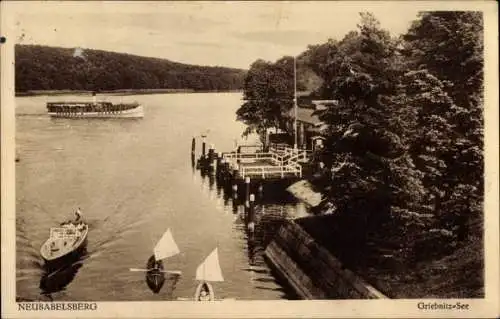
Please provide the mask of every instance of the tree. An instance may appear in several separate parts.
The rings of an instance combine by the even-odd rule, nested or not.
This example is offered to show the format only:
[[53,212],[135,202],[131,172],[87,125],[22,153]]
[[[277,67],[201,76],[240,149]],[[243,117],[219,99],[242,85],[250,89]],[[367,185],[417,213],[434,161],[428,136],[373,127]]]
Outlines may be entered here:
[[374,16],[363,12],[357,32],[351,32],[341,41],[337,43],[331,41],[321,48],[319,59],[323,64],[316,69],[324,76],[324,84],[323,92],[326,97],[337,100],[338,104],[329,107],[321,116],[328,127],[325,152],[332,154],[330,163],[332,174],[329,190],[325,190],[331,200],[337,207],[338,217],[353,227],[349,230],[358,234],[359,250],[366,250],[370,241],[379,241],[379,248],[390,247],[396,257],[403,261],[410,255],[413,238],[417,235],[421,227],[422,217],[418,212],[421,206],[424,193],[422,182],[422,173],[415,167],[413,159],[409,151],[417,126],[416,110],[396,99],[403,89],[400,82],[405,71],[405,63],[397,51],[398,41],[391,38],[388,32],[382,29]]
[[293,96],[294,92],[293,75],[293,58],[289,57],[285,57],[273,63],[257,60],[252,64],[244,80],[244,103],[237,111],[237,118],[248,126],[244,134],[245,136],[253,132],[258,133],[263,141],[268,129],[271,128],[286,130],[287,126],[288,113],[293,106]]
[[74,50],[33,45],[16,45],[16,91],[65,89],[74,90],[151,89],[164,88],[206,90],[233,89],[241,89],[245,71],[234,69],[218,67],[204,67],[177,63],[161,59],[141,57],[125,54],[93,50],[85,50],[84,57],[73,56]]
[[[434,148],[434,157],[440,161],[439,179],[428,182],[428,187],[440,189],[440,197],[436,208],[439,212],[442,226],[452,230],[455,236],[464,239],[471,235],[476,240],[480,240],[482,215],[483,186],[483,60],[482,15],[478,12],[428,12],[420,15],[419,19],[413,23],[409,31],[404,37],[405,43],[403,52],[415,70],[426,70],[442,84],[436,87],[449,97],[445,104],[430,108],[424,103],[421,108],[422,130],[432,141],[420,141],[420,143],[429,142]],[[417,143],[414,151],[417,155],[424,153]],[[419,163],[424,171],[426,164],[424,160]],[[473,226],[475,230],[469,233],[468,228]]]

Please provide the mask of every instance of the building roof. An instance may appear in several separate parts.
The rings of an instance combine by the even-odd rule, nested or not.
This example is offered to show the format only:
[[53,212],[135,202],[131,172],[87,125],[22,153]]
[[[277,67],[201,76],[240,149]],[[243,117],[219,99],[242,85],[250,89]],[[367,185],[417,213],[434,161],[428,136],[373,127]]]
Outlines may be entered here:
[[311,102],[314,106],[315,108],[319,110],[321,109],[325,109],[329,106],[335,105],[339,104],[337,100],[312,100]]
[[[316,111],[315,109],[298,107],[297,110],[297,121],[317,126],[322,124],[322,122],[319,118],[317,114],[312,114]],[[293,119],[295,115],[293,107],[290,112],[290,115]]]

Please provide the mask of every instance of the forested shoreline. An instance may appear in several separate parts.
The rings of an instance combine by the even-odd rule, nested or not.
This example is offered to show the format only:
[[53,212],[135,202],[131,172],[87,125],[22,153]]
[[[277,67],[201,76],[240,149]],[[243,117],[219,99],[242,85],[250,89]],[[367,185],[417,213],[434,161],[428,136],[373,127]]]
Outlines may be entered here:
[[35,91],[54,91],[61,90],[84,91],[148,90],[153,89],[207,91],[233,91],[242,89],[245,70],[222,67],[215,67],[191,65],[174,62],[164,59],[137,56],[129,54],[87,49],[77,49],[62,48],[34,45],[15,45],[15,85],[16,93]]
[[[363,12],[357,29],[350,32],[341,40],[332,39],[325,43],[313,45],[297,57],[298,75],[303,70],[313,71],[321,80],[312,93],[315,98],[338,101],[317,114],[326,126],[322,133],[326,139],[324,149],[316,154],[327,167],[316,186],[333,208],[334,212],[321,222],[322,243],[329,248],[349,267],[379,284],[389,296],[401,298],[434,297],[467,298],[484,296],[483,209],[483,27],[482,14],[478,12],[428,12],[420,14],[403,36],[393,37],[380,24],[373,14]],[[237,112],[238,119],[248,125],[247,134],[251,132],[262,134],[273,128],[287,130],[286,122],[293,104],[293,57],[284,57],[275,62],[257,60],[246,74],[244,85],[244,103]],[[304,90],[305,85],[302,81],[298,86]]]

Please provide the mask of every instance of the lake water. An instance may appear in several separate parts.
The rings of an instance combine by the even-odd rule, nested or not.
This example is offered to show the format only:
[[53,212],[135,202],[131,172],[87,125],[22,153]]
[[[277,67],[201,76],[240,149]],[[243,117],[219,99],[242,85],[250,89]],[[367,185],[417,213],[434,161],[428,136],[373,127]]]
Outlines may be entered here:
[[[111,102],[139,101],[144,107],[146,116],[142,119],[51,119],[46,112],[46,101],[90,100],[82,96],[32,97],[16,97],[16,150],[21,159],[16,165],[16,292],[18,298],[91,301],[146,300],[165,300],[192,297],[196,288],[195,271],[200,262],[216,247],[225,281],[213,284],[218,297],[250,300],[289,299],[292,295],[276,281],[263,259],[263,249],[276,230],[277,221],[306,214],[304,206],[291,200],[277,204],[259,203],[256,208],[259,222],[254,237],[247,236],[243,215],[243,206],[232,202],[208,176],[203,176],[191,166],[191,138],[207,132],[209,143],[214,143],[218,151],[227,151],[233,148],[235,138],[240,138],[245,126],[236,121],[235,111],[241,103],[241,93],[202,93],[198,94],[169,94],[102,97]],[[41,279],[44,275],[43,262],[39,254],[40,247],[48,237],[50,228],[72,217],[77,206],[81,208],[90,227],[86,258],[65,273],[50,275],[49,280],[55,288],[40,288]],[[169,279],[157,295],[147,287],[144,272],[131,272],[128,268],[144,268],[154,246],[167,228],[171,230],[181,253],[165,261],[165,268],[182,271],[182,276]]]

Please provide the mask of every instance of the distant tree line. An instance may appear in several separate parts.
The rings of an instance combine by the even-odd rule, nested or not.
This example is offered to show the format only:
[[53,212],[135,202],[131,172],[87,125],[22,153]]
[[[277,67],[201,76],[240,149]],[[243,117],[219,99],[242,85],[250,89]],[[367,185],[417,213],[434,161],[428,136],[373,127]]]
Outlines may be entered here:
[[[298,57],[299,66],[311,69],[323,80],[315,92],[318,97],[337,100],[338,104],[318,113],[328,128],[324,133],[327,140],[321,157],[329,169],[327,181],[321,188],[324,195],[335,205],[337,220],[347,232],[340,242],[349,247],[344,260],[354,264],[364,263],[366,256],[385,256],[403,264],[409,265],[449,255],[461,247],[470,246],[474,264],[465,269],[473,273],[470,277],[472,289],[481,289],[484,183],[483,174],[483,15],[477,12],[423,12],[402,37],[393,38],[370,13],[363,13],[357,30],[350,32],[342,39],[311,46]],[[252,65],[245,78],[244,103],[238,111],[238,117],[255,131],[261,132],[267,127],[282,127],[281,122],[292,106],[293,75],[290,71],[294,59],[284,58],[275,63],[259,60]]]
[[245,70],[220,67],[212,67],[191,65],[174,62],[164,59],[144,57],[127,54],[88,49],[80,50],[34,45],[16,45],[15,52],[15,84],[17,93],[33,90],[89,90],[93,91],[127,89],[191,89],[197,91],[215,91],[238,90],[242,88]]

